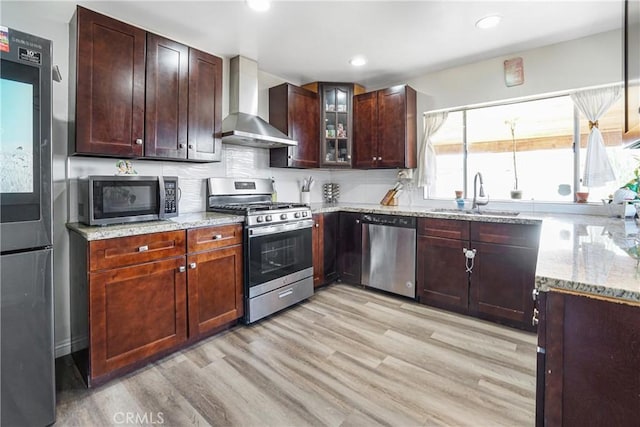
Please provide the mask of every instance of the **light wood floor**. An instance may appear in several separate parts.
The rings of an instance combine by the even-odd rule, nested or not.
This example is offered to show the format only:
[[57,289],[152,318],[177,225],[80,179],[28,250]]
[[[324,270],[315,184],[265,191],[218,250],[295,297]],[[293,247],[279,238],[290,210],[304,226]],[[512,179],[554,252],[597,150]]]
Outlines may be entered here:
[[57,426],[123,425],[128,416],[129,425],[206,426],[349,426],[353,425],[428,426],[530,426],[534,424],[535,374],[535,335],[426,307],[407,300],[345,284],[336,284],[319,291],[309,300],[250,327],[240,326],[166,358],[130,375],[93,390],[85,390],[68,357],[58,361],[58,384]]

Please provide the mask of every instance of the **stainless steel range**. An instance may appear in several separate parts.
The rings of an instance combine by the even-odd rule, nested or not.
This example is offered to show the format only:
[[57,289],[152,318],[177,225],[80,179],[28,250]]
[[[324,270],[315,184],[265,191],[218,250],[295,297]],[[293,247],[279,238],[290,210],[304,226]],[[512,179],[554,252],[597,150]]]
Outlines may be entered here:
[[244,288],[245,300],[245,323],[251,323],[303,300],[313,295],[312,236],[313,221],[311,211],[307,205],[296,203],[277,203],[270,201],[273,188],[271,180],[265,179],[249,179],[209,178],[208,183],[207,211],[241,214],[245,214],[245,269]]

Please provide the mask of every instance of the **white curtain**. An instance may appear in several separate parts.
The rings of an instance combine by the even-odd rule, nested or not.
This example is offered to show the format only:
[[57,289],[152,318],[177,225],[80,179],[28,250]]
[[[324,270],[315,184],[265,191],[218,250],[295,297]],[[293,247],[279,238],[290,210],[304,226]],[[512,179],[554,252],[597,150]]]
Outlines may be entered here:
[[587,187],[596,187],[603,186],[608,182],[615,180],[615,175],[612,167],[609,161],[602,135],[598,127],[598,121],[617,100],[621,95],[622,90],[620,86],[586,90],[574,93],[570,96],[574,104],[589,121],[590,129],[590,133],[588,139],[586,160],[582,184]]
[[430,138],[442,127],[448,116],[448,112],[438,112],[434,113],[425,114],[423,118],[424,124],[424,135],[419,147],[418,156],[417,186],[427,188],[427,195],[430,196],[435,186],[437,169],[435,148]]

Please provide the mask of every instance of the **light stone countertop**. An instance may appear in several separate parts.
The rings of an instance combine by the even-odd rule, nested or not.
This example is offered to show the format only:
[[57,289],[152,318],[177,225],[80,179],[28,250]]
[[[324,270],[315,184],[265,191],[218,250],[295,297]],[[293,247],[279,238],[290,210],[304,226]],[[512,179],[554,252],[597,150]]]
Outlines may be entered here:
[[[544,292],[552,288],[577,292],[587,295],[611,298],[623,302],[640,303],[640,270],[638,266],[638,255],[640,251],[640,232],[635,221],[587,215],[521,213],[517,216],[478,215],[450,212],[439,212],[429,208],[415,208],[403,206],[389,207],[372,204],[311,204],[312,213],[321,213],[341,211],[467,220],[499,223],[536,224],[543,223],[536,272],[536,286]],[[168,220],[99,227],[91,227],[76,223],[67,224],[68,228],[80,234],[88,240],[97,240],[150,233],[244,222],[244,216],[205,212],[184,214]],[[486,209],[486,213],[491,213],[491,209]]]
[[244,222],[244,216],[228,214],[207,212],[192,213],[182,214],[177,217],[164,220],[103,226],[89,226],[79,223],[67,223],[67,228],[78,233],[89,241],[107,239],[137,235],[160,232],[179,230],[209,226],[224,225]]

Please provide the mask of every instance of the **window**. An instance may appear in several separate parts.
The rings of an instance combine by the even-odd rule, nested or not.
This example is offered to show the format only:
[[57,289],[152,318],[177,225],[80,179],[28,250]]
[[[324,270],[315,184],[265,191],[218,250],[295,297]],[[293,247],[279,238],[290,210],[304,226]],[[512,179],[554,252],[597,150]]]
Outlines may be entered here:
[[[574,191],[587,191],[574,188],[580,181],[586,158],[586,147],[589,131],[588,120],[584,119],[574,107],[572,100],[567,95],[534,100],[452,111],[443,126],[432,138],[437,158],[437,180],[430,198],[454,198],[454,190],[465,190],[465,197],[473,197],[473,178],[477,172],[482,172],[485,189],[492,199],[510,199],[512,190],[516,188],[522,191],[522,199],[558,202],[572,202]],[[610,161],[619,179],[605,187],[589,188],[591,202],[606,197],[629,180],[636,163],[630,151],[622,148],[622,113],[623,101],[621,98],[599,121],[599,128],[603,135]],[[574,133],[577,126],[579,130],[580,148],[574,153]],[[579,170],[574,165],[576,156],[579,160]]]

